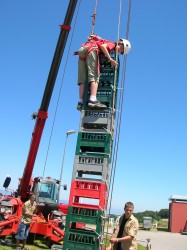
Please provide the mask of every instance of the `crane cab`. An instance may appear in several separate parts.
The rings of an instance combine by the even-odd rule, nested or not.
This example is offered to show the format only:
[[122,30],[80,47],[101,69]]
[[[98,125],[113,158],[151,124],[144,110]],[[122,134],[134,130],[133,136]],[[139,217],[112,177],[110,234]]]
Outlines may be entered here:
[[[65,205],[65,210],[64,208],[60,209],[59,202],[60,182],[59,180],[54,179],[50,177],[45,178],[37,177],[38,178],[34,178],[34,184],[33,182],[32,192],[36,195],[37,211],[38,213],[42,213],[45,218],[47,219],[49,215],[55,211],[59,211],[64,213],[67,209]],[[63,189],[66,189],[66,185],[64,185],[65,188]]]
[[60,183],[58,180],[50,178],[50,177],[45,178],[41,178],[39,177],[34,179],[33,189],[33,193],[35,193],[37,203],[52,204],[59,204],[59,197]]

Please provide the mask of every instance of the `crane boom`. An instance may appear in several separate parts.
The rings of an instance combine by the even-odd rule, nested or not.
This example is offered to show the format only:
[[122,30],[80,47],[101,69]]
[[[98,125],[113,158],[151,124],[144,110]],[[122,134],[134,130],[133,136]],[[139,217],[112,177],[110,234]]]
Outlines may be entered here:
[[53,90],[60,65],[65,46],[68,38],[70,27],[76,6],[78,0],[70,0],[69,4],[64,21],[64,25],[61,25],[61,30],[57,44],[53,59],[48,77],[45,89],[40,108],[37,115],[34,130],[32,136],[30,147],[26,164],[24,170],[22,178],[20,182],[19,193],[20,196],[23,201],[28,198],[30,181],[32,176],[33,169],[39,146],[46,120],[48,116],[48,109]]

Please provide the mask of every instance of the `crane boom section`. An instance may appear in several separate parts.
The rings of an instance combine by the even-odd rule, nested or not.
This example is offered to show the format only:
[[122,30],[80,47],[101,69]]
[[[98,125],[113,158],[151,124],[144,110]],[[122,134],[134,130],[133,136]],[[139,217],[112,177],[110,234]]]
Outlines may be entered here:
[[60,65],[62,57],[68,37],[69,33],[70,27],[76,6],[78,0],[70,0],[69,4],[64,21],[64,25],[61,25],[61,30],[52,62],[49,74],[44,93],[39,112],[38,113],[33,134],[27,160],[22,178],[21,179],[19,190],[19,195],[23,201],[28,198],[30,181],[31,176],[33,171],[34,165],[43,131],[48,114],[47,112],[55,83],[57,75]]

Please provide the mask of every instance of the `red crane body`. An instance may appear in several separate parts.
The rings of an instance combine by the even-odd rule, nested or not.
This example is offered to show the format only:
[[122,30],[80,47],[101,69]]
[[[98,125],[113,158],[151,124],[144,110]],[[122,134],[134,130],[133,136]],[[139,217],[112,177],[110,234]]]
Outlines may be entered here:
[[19,194],[21,198],[23,201],[28,199],[28,196],[30,192],[29,188],[33,170],[35,161],[39,146],[43,131],[45,124],[45,122],[48,117],[48,113],[44,111],[41,111],[39,110],[36,120],[35,126],[34,130],[32,134],[32,138],[29,155],[28,156],[26,165],[20,184],[20,190]]
[[[58,203],[58,202],[51,199],[52,203],[48,203],[49,198],[45,198],[44,196],[40,196],[40,191],[46,191],[45,188],[53,188],[60,187],[60,181],[49,178],[44,179],[40,178],[31,179],[37,154],[46,120],[48,117],[48,109],[53,90],[63,54],[69,33],[72,20],[77,3],[77,0],[70,0],[63,25],[61,25],[61,30],[53,59],[47,81],[41,105],[38,113],[33,115],[33,118],[36,119],[34,130],[32,136],[28,155],[22,178],[20,180],[20,184],[18,188],[18,199],[14,196],[3,196],[0,200],[0,237],[16,233],[22,212],[23,202],[28,200],[30,192],[34,192],[39,202],[38,208],[41,212],[35,219],[33,218],[30,228],[31,228],[30,233],[42,234],[52,241],[58,242],[62,241],[64,234],[63,228],[59,226],[59,218],[62,222],[62,214],[67,212],[67,205]],[[44,217],[42,212],[46,213]],[[45,208],[43,205],[45,202]]]

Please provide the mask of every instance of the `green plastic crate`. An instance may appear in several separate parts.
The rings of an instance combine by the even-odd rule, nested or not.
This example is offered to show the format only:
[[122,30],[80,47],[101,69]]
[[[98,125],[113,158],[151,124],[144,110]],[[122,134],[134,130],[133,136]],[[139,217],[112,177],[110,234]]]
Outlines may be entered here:
[[82,154],[88,155],[90,154],[101,155],[104,157],[109,157],[110,155],[112,144],[112,138],[110,134],[98,133],[83,133],[79,132],[78,134],[76,150],[76,155],[84,155]]
[[97,233],[100,234],[101,230],[102,222],[103,211],[101,210],[97,210],[90,208],[75,207],[69,206],[68,208],[68,212],[66,218],[66,225],[70,225],[71,222],[81,223],[85,224],[94,225]]
[[95,232],[91,230],[73,229],[66,229],[65,234],[64,240],[64,244],[63,249],[68,250],[78,250],[82,249],[87,250],[98,250],[99,248],[99,235]]

